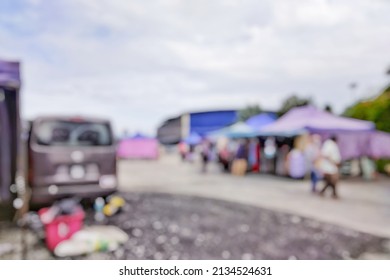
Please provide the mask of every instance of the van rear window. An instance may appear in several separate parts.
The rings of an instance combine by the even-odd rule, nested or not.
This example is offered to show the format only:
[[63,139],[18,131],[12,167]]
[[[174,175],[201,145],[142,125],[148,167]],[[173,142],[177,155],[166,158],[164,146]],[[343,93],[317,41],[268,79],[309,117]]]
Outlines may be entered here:
[[65,121],[50,120],[46,121],[42,121],[35,125],[34,132],[37,143],[41,145],[50,146],[107,146],[112,144],[113,140],[111,135],[111,131],[108,125],[103,123],[81,122]]

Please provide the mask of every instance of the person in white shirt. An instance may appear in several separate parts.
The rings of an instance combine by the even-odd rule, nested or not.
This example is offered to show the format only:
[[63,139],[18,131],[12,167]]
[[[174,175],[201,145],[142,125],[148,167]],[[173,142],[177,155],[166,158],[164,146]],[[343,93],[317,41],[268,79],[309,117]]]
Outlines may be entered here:
[[333,192],[333,198],[338,198],[336,189],[339,178],[339,166],[341,162],[341,157],[339,148],[337,144],[337,139],[334,135],[331,138],[325,141],[322,147],[321,152],[321,156],[320,169],[324,176],[325,185],[323,189],[321,190],[320,194],[323,195],[328,187],[332,188]]

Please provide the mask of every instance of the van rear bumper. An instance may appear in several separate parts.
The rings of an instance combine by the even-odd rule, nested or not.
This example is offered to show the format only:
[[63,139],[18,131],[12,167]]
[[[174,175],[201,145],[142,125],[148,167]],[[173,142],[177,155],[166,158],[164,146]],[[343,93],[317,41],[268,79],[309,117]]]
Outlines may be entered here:
[[95,198],[101,196],[106,196],[111,194],[117,191],[117,187],[109,188],[102,188],[96,184],[90,184],[86,185],[67,185],[69,186],[34,187],[32,188],[31,203],[35,204],[40,203],[47,203],[52,202],[59,199],[68,197],[89,198]]

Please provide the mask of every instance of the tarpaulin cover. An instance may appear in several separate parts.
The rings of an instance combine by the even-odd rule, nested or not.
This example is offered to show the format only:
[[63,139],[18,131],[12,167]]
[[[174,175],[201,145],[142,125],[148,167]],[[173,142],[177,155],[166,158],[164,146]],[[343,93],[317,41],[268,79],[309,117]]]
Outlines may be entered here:
[[190,133],[194,132],[202,136],[209,132],[225,127],[232,124],[237,121],[237,111],[231,110],[223,110],[219,111],[212,111],[208,112],[190,113]]
[[337,116],[327,112],[322,111],[310,105],[308,106],[303,106],[292,109],[279,119],[273,123],[262,128],[261,132],[278,134],[279,133],[284,133],[291,131],[307,130],[310,132],[337,132],[360,131],[371,131],[375,129],[375,125],[372,122]]
[[157,139],[151,138],[141,137],[137,136],[137,137],[130,138],[122,140],[119,142],[117,154],[119,158],[126,159],[158,159],[159,155],[159,150],[158,143]]

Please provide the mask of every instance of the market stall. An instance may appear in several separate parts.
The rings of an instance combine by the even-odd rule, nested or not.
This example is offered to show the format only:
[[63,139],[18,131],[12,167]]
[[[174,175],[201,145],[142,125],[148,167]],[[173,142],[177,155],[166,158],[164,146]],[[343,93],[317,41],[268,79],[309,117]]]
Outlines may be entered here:
[[[379,148],[372,149],[372,145],[376,142],[375,138],[377,134],[374,123],[366,121],[338,116],[318,109],[312,106],[303,106],[291,110],[275,122],[261,129],[259,135],[285,136],[288,135],[301,135],[307,133],[321,135],[324,140],[332,135],[338,136],[338,143],[343,160],[364,156],[372,156],[372,151],[377,150],[377,156]],[[385,149],[381,143],[381,152]]]
[[137,134],[132,137],[124,139],[119,142],[117,154],[119,159],[158,159],[159,155],[159,149],[158,140],[154,138],[139,134]]

